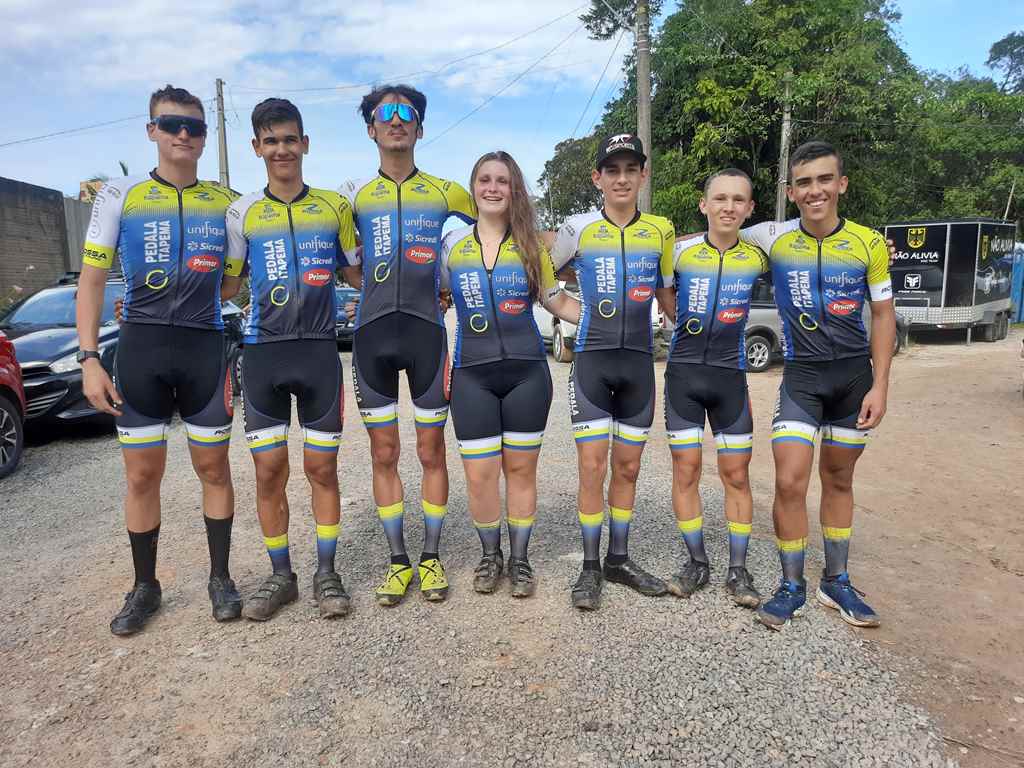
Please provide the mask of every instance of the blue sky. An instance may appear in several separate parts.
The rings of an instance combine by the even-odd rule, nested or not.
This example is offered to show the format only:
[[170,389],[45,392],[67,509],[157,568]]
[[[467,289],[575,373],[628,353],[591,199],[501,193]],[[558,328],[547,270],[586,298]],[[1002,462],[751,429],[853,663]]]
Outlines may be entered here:
[[[314,186],[335,188],[345,179],[374,173],[377,155],[355,110],[367,83],[404,80],[420,87],[430,96],[425,138],[416,151],[420,168],[464,183],[475,158],[490,149],[506,149],[519,160],[529,181],[535,181],[558,140],[587,133],[621,80],[621,59],[632,40],[628,34],[614,53],[615,41],[592,42],[578,26],[583,0],[476,0],[386,0],[345,4],[345,9],[299,0],[269,8],[234,0],[208,6],[160,0],[98,0],[74,5],[48,0],[0,0],[5,30],[0,56],[0,98],[13,108],[0,125],[0,143],[135,116],[132,120],[37,142],[0,147],[0,175],[77,194],[78,182],[99,172],[117,176],[121,159],[133,174],[149,171],[156,155],[144,132],[148,93],[168,81],[188,88],[205,99],[213,97],[215,77],[225,79],[231,185],[242,192],[263,186],[265,172],[249,146],[248,114],[255,103],[270,95],[285,95],[301,107],[311,142],[305,177]],[[1016,0],[990,0],[981,14],[978,3],[949,0],[901,0],[898,36],[916,66],[949,73],[962,65],[981,75],[990,45],[1010,31],[1024,28],[1024,4]],[[199,176],[217,179],[216,135],[212,131]],[[584,105],[597,87],[590,109]]]

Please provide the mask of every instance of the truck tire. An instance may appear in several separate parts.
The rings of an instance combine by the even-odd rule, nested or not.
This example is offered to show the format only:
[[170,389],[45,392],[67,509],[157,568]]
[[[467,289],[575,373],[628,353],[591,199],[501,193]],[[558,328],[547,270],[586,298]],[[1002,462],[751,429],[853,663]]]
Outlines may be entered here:
[[573,351],[567,345],[560,325],[555,325],[553,330],[552,339],[552,355],[557,362],[566,363],[571,362],[574,357]]
[[24,428],[21,413],[17,406],[6,397],[0,395],[0,478],[6,477],[14,471],[20,459],[24,446]]
[[980,340],[987,343],[995,342],[997,339],[997,334],[999,321],[998,317],[994,322],[983,326],[981,329]]
[[1002,340],[1007,338],[1009,329],[1009,316],[1006,312],[1000,315],[998,323],[997,340]]
[[757,334],[751,334],[746,339],[747,370],[753,372],[761,372],[767,369],[771,363],[772,353],[772,345],[770,340],[764,336]]

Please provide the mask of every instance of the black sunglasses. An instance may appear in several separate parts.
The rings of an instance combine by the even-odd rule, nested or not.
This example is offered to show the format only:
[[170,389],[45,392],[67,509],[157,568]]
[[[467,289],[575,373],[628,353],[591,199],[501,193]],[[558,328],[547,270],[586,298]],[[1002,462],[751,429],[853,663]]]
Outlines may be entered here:
[[176,136],[183,129],[187,132],[190,137],[205,137],[207,134],[207,124],[201,119],[187,116],[169,115],[161,115],[152,120],[150,124],[156,126],[159,130]]

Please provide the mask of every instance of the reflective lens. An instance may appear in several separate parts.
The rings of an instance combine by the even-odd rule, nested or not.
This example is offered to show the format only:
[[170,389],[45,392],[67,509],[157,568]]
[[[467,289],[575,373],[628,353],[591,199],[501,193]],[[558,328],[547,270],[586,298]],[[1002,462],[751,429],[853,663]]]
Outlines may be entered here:
[[415,108],[410,105],[402,103],[385,103],[376,107],[375,114],[377,120],[386,123],[391,122],[396,112],[402,122],[408,123],[418,120],[419,116]]
[[175,115],[159,115],[153,122],[159,130],[173,135],[177,135],[184,128],[190,137],[205,137],[207,134],[207,124],[202,120],[194,117]]

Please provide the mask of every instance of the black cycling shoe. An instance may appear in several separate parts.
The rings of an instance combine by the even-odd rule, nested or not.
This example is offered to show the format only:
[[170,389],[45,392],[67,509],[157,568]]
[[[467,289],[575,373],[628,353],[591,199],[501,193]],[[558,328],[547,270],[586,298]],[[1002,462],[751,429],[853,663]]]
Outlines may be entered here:
[[725,587],[737,605],[753,609],[759,608],[763,598],[754,586],[752,577],[745,567],[740,566],[729,568]]
[[208,592],[212,605],[212,614],[214,619],[219,622],[234,620],[241,616],[242,608],[242,599],[231,577],[210,577],[208,584]]
[[504,566],[504,558],[502,553],[500,549],[496,553],[484,554],[475,569],[473,587],[476,592],[484,594],[489,594],[494,592],[500,582]]
[[243,610],[243,614],[248,620],[263,621],[270,619],[281,607],[298,599],[297,575],[293,572],[289,574],[275,573],[264,579],[255,592],[246,600]]
[[119,636],[128,636],[140,631],[145,625],[151,616],[157,612],[161,603],[162,591],[159,582],[155,580],[151,582],[137,583],[131,592],[126,594],[124,606],[110,623],[110,629],[113,634]]
[[508,563],[508,572],[510,579],[512,596],[518,598],[524,598],[532,596],[536,589],[536,579],[531,565],[528,560],[511,557]]
[[577,580],[572,589],[572,604],[574,608],[585,610],[596,610],[599,606],[601,593],[603,585],[603,577],[600,570],[584,569]]
[[350,610],[350,596],[346,591],[340,575],[333,571],[321,573],[315,573],[313,580],[313,592],[322,618],[332,618],[346,616]]
[[630,559],[620,564],[614,565],[609,563],[606,558],[603,567],[603,576],[608,581],[625,585],[646,596],[659,596],[667,593],[667,586],[663,580],[647,572]]
[[690,559],[680,572],[670,578],[667,585],[669,591],[675,596],[688,598],[710,582],[710,569],[708,563]]

